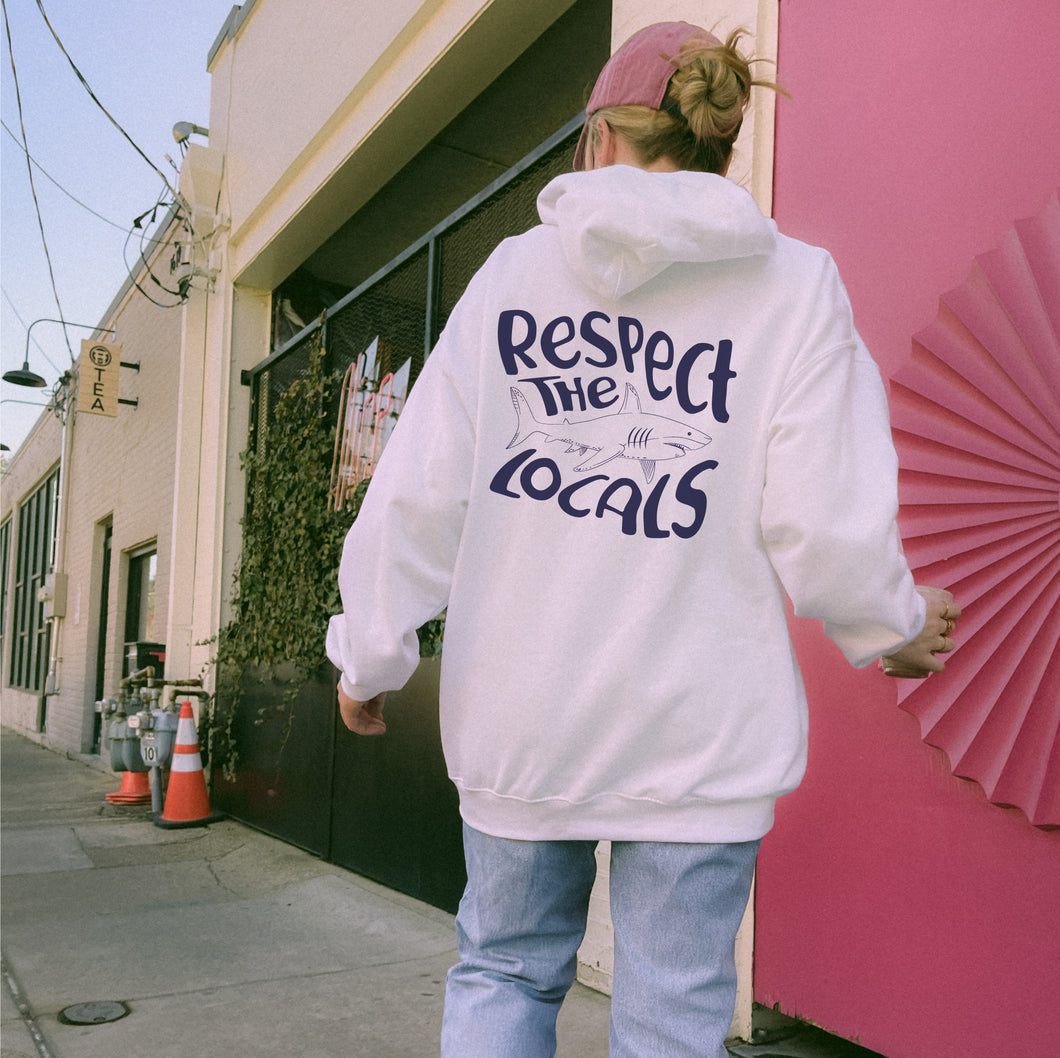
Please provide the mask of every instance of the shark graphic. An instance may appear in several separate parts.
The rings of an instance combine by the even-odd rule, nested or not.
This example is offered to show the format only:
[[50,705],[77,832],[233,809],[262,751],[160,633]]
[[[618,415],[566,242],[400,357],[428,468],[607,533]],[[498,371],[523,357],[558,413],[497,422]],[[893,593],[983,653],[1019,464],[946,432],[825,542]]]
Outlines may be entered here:
[[568,444],[567,452],[593,453],[573,468],[577,471],[592,471],[618,457],[640,461],[647,483],[653,480],[657,461],[684,457],[688,451],[700,449],[712,441],[710,436],[683,423],[661,416],[642,412],[639,395],[633,385],[627,383],[622,405],[618,412],[575,422],[565,419],[560,423],[545,423],[535,417],[525,396],[517,387],[511,387],[510,391],[517,418],[516,434],[506,448],[512,448],[536,433],[544,435],[547,442],[560,441]]

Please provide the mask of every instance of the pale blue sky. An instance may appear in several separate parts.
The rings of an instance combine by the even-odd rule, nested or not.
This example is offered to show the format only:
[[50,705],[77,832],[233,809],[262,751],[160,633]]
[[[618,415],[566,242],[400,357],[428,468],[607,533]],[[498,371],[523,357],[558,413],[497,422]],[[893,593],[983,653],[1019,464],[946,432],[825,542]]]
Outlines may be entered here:
[[[88,95],[45,24],[36,0],[5,0],[30,155],[48,175],[35,168],[34,179],[63,318],[79,323],[97,324],[128,275],[122,251],[134,218],[150,209],[166,189],[160,176],[141,158]],[[233,6],[232,0],[62,0],[39,0],[57,34],[99,100],[175,188],[178,176],[166,156],[179,165],[181,154],[171,129],[178,120],[208,126],[210,78],[206,70],[207,56]],[[35,320],[58,317],[30,190],[24,153],[7,130],[22,139],[7,36],[4,32],[0,108],[5,129],[0,127],[0,339],[3,372],[20,367],[26,352],[26,327]],[[60,324],[42,322],[32,329],[29,367],[48,380],[49,390],[0,383],[0,437],[13,454],[43,409],[13,402],[43,401],[70,359]],[[68,334],[75,356],[88,330],[70,327]],[[126,244],[125,256],[131,264],[139,251],[139,233]],[[71,194],[105,220],[72,201]],[[158,291],[158,300],[174,301]]]

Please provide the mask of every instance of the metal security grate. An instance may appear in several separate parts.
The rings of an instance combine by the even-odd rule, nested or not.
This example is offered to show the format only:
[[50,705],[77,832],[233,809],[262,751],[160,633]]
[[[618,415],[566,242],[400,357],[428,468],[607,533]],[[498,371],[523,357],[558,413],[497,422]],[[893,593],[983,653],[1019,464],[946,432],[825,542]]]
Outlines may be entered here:
[[577,133],[563,138],[559,144],[539,157],[516,175],[507,178],[503,185],[440,233],[438,237],[439,301],[437,325],[440,332],[471,278],[502,239],[528,230],[539,222],[536,204],[538,194],[552,178],[570,170]]
[[363,353],[374,340],[379,339],[380,374],[397,371],[406,360],[412,359],[411,375],[414,380],[422,367],[426,351],[425,338],[427,323],[427,295],[429,279],[429,251],[425,246],[388,271],[369,288],[334,311],[327,324],[326,341],[330,367],[342,372]]
[[[537,224],[536,197],[551,178],[569,170],[582,121],[578,117],[478,195],[331,308],[321,318],[247,373],[252,388],[251,445],[260,455],[267,451],[270,415],[278,397],[307,368],[310,351],[319,330],[323,327],[328,369],[341,375],[377,338],[380,374],[398,370],[406,360],[411,360],[410,379],[414,382],[428,353],[470,279],[500,241]],[[253,497],[253,481],[247,484]]]

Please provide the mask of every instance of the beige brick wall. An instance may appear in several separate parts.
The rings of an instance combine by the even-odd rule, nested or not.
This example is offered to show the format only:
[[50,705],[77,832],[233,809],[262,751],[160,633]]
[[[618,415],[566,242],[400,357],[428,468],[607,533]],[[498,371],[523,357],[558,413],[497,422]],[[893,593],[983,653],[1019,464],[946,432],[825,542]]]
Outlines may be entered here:
[[[76,752],[88,750],[91,740],[101,593],[102,525],[109,520],[113,526],[106,641],[105,690],[115,692],[121,672],[129,550],[157,540],[158,560],[156,603],[161,636],[168,602],[168,564],[172,527],[174,446],[176,434],[176,397],[182,309],[160,309],[134,288],[125,295],[108,322],[116,326],[122,361],[140,364],[140,370],[120,369],[120,397],[139,401],[136,407],[120,405],[115,418],[76,411],[68,416],[62,504],[57,568],[68,576],[66,617],[52,624],[58,659],[55,696],[49,697],[44,741],[58,750]],[[19,450],[4,481],[3,513],[16,506],[58,461],[63,427],[49,415]],[[5,644],[3,722],[31,734],[36,725],[37,697],[7,687],[9,644]]]

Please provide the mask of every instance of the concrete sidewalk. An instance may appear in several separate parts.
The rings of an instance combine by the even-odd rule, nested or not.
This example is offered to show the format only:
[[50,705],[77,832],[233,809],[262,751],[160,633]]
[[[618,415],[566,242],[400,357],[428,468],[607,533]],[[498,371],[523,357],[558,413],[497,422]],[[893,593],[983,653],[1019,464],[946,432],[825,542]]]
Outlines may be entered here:
[[[5,728],[2,733],[2,893],[3,955],[2,1058],[293,1058],[423,1058],[437,1053],[446,971],[456,958],[452,917],[230,820],[178,831],[155,827],[146,809],[110,806],[103,795],[119,787],[119,777],[58,755]],[[560,1058],[606,1057],[609,998],[576,984],[560,1015]],[[129,1010],[120,1020],[66,1025],[64,1011],[79,1017],[111,1016],[121,1010]]]

